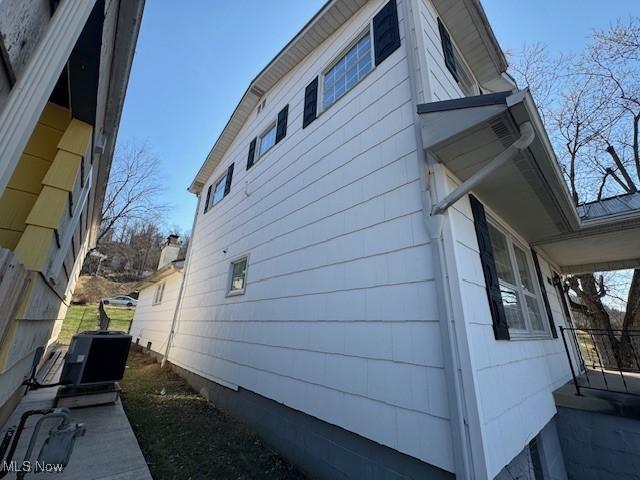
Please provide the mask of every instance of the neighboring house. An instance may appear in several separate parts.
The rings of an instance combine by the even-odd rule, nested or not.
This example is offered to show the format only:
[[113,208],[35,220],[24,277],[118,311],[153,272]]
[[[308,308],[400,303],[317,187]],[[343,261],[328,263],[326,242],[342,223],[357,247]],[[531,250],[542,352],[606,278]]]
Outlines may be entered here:
[[181,287],[162,317],[141,299],[131,331],[136,340],[163,355],[201,392],[257,429],[266,440],[314,478],[566,478],[554,421],[556,410],[552,392],[572,378],[558,328],[571,322],[558,275],[569,272],[638,265],[638,210],[604,218],[580,218],[573,204],[535,106],[528,91],[518,91],[505,72],[507,64],[478,0],[330,0],[251,83],[191,185],[199,200]]
[[22,395],[21,383],[29,376],[39,347],[49,346],[57,337],[86,253],[94,246],[126,88],[144,4],[143,0],[35,0],[27,2],[0,1],[0,267],[0,424],[4,421]]
[[165,353],[169,334],[175,311],[176,304],[182,283],[183,274],[184,258],[179,258],[180,247],[177,235],[170,235],[162,248],[157,270],[137,284],[133,289],[139,291],[139,295],[132,325],[135,325],[136,332],[135,336],[139,344],[142,339],[144,346],[157,352]]

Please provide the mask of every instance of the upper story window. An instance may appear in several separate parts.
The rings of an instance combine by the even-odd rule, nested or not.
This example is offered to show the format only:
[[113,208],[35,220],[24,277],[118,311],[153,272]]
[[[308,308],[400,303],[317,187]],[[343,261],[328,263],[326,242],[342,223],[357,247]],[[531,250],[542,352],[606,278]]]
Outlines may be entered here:
[[156,286],[156,288],[152,304],[157,305],[161,303],[162,301],[165,287],[165,283],[164,282]]
[[334,65],[327,70],[323,77],[323,109],[326,109],[357,84],[372,69],[373,61],[372,45],[370,31],[368,31],[340,58],[336,61]]
[[210,208],[222,200],[230,191],[233,176],[234,164],[233,162],[228,168],[225,174],[220,178],[209,186],[205,202],[204,211],[206,212]]
[[458,49],[453,43],[449,33],[444,25],[438,17],[438,25],[443,53],[446,67],[458,84],[463,93],[467,96],[476,95],[480,92],[470,70],[464,61]]
[[259,156],[263,155],[271,148],[275,145],[276,141],[276,124],[274,121],[269,127],[259,138]]
[[529,251],[510,235],[492,222],[488,222],[488,226],[501,296],[509,331],[513,333],[542,334],[547,333],[542,313],[543,309],[540,290],[534,268],[533,260]]

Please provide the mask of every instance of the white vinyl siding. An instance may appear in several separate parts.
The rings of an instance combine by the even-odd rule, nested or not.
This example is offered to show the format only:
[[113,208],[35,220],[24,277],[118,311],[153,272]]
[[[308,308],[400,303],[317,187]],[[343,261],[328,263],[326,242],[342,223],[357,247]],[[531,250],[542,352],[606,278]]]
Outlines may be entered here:
[[[358,84],[303,131],[302,120],[305,87],[320,74],[318,103],[322,106],[322,73],[354,45],[385,1],[370,1],[338,32],[308,56],[267,93],[269,101],[258,117],[243,126],[211,177],[221,175],[224,164],[246,162],[248,143],[268,130],[283,105],[289,105],[288,141],[277,144],[277,157],[258,170],[237,169],[233,181],[245,186],[234,190],[217,208],[216,216],[198,213],[179,320],[169,357],[171,362],[227,386],[238,386],[442,468],[454,469],[449,410],[430,243],[423,221],[419,166],[414,124],[414,111],[404,39],[403,8],[399,5],[401,48],[362,77]],[[249,255],[245,294],[229,295],[231,261]]]

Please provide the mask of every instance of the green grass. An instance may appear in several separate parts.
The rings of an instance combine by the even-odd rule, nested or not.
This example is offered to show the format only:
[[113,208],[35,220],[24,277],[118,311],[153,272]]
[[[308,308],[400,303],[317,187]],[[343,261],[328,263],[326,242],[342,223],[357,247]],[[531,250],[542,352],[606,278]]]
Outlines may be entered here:
[[131,349],[124,378],[121,383],[123,404],[145,457],[155,480],[184,479],[304,479],[302,475],[276,453],[265,446],[255,433],[234,418],[221,412],[190,388],[182,378],[167,368],[163,369],[149,356]]
[[[90,330],[96,330],[98,327],[98,304],[88,304],[86,305],[73,305],[69,307],[60,333],[58,337],[58,342],[65,345],[69,344],[73,335],[79,332]],[[111,319],[109,330],[128,331],[130,323],[134,314],[134,309],[114,307],[105,307],[105,311]]]

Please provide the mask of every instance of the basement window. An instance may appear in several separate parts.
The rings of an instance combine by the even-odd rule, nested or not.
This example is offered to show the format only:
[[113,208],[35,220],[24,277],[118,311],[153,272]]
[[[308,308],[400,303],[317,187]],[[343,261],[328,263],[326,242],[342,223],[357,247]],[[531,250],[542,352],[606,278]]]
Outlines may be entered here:
[[547,333],[543,314],[544,308],[541,297],[540,288],[536,275],[533,261],[530,251],[526,248],[512,236],[493,222],[489,222],[489,231],[504,310],[509,328],[509,332],[513,334],[524,334],[543,335]]
[[152,305],[157,305],[161,303],[162,301],[165,287],[165,283],[164,282],[158,285],[157,286],[154,295],[153,301]]
[[228,295],[237,295],[245,293],[246,281],[247,265],[248,257],[243,257],[239,259],[231,262],[229,288]]

